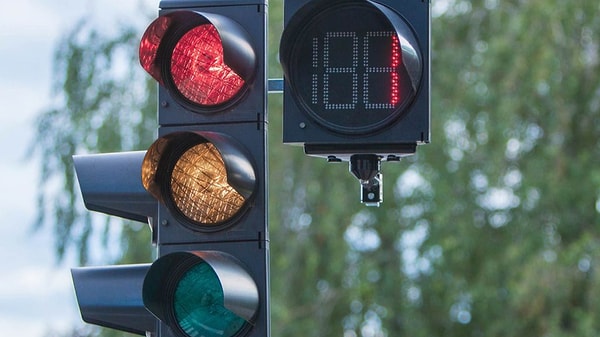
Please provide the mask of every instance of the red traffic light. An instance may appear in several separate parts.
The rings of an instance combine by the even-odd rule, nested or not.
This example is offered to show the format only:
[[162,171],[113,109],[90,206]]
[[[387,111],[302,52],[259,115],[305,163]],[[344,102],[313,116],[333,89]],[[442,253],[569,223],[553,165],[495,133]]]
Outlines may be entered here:
[[176,11],[159,17],[149,25],[140,42],[139,56],[142,67],[154,78],[165,87],[180,104],[193,111],[202,113],[220,111],[233,105],[244,95],[256,72],[256,56],[250,44],[247,32],[234,21],[222,15],[189,11]]
[[228,66],[224,62],[221,40],[215,27],[210,24],[203,24],[192,29],[182,36],[173,49],[171,60],[171,75],[176,87],[182,95],[191,101],[200,105],[208,106],[219,105],[232,99],[245,85],[245,81]]

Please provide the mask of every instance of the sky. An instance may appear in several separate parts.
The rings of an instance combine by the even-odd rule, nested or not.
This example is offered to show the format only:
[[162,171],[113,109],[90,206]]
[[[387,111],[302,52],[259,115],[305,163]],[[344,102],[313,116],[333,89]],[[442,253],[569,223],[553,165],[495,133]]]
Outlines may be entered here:
[[120,20],[140,18],[135,15],[140,5],[151,11],[158,8],[158,0],[54,0],[21,0],[4,2],[0,17],[0,109],[0,145],[2,156],[0,160],[0,211],[2,218],[0,224],[0,330],[3,336],[40,337],[52,331],[65,331],[77,324],[83,324],[79,315],[69,269],[78,265],[71,258],[57,264],[53,251],[53,241],[51,228],[34,231],[32,227],[36,208],[36,185],[39,180],[39,161],[35,158],[28,159],[28,149],[35,138],[34,118],[51,103],[51,91],[52,59],[55,47],[61,37],[82,17],[88,17],[96,24],[104,25],[108,29]]

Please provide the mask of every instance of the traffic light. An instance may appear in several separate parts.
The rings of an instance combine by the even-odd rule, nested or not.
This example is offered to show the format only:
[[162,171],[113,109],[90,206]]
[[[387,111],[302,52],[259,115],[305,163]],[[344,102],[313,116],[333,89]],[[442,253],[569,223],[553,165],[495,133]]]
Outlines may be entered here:
[[266,94],[266,43],[267,1],[161,0],[158,18],[149,25],[141,39],[139,53],[141,66],[158,82],[158,139],[145,151],[75,157],[75,164],[85,204],[89,209],[138,221],[148,221],[153,231],[153,242],[157,247],[157,260],[150,264],[76,268],[72,272],[81,314],[86,322],[143,335],[163,337],[259,337],[269,337],[269,247],[267,209]]
[[148,26],[140,41],[140,64],[159,83],[158,138],[147,151],[141,169],[143,187],[159,202],[157,224],[158,259],[150,266],[143,282],[142,295],[144,305],[158,320],[158,336],[188,337],[203,336],[269,336],[268,265],[269,248],[267,218],[266,159],[266,39],[267,1],[196,1],[162,0],[160,6],[159,17]]
[[361,182],[361,200],[368,205],[378,205],[382,201],[380,161],[396,161],[405,156],[415,153],[417,145],[429,142],[430,132],[429,61],[430,27],[430,0],[286,0],[285,5],[285,26],[280,45],[280,59],[284,74],[284,111],[283,142],[289,144],[304,145],[305,154],[327,158],[331,162],[350,161],[350,170]]

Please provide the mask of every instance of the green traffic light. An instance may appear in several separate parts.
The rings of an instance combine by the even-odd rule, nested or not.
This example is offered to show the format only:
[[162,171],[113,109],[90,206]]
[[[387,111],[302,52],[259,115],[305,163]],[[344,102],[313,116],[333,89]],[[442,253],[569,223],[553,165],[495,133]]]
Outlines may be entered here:
[[[164,255],[152,264],[144,279],[142,294],[144,305],[152,314],[172,330],[173,336],[182,337],[226,337],[243,336],[256,327],[255,320],[259,305],[259,296],[257,287],[252,278],[236,258],[229,254],[221,251],[179,251]],[[269,336],[262,333],[258,336]]]
[[177,284],[174,295],[174,312],[177,324],[189,337],[230,337],[236,335],[245,325],[245,320],[224,307],[224,293],[218,277],[212,268],[205,262],[199,262],[186,271]]

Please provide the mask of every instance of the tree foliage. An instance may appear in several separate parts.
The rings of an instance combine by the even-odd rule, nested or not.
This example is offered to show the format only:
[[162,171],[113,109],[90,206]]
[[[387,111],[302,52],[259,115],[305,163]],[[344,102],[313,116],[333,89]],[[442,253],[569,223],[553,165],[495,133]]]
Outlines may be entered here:
[[[269,95],[270,172],[271,306],[273,336],[540,336],[596,336],[600,330],[600,306],[593,301],[600,293],[600,273],[596,263],[600,259],[599,222],[600,196],[600,124],[596,122],[600,110],[599,5],[596,0],[569,2],[530,0],[441,0],[432,2],[432,144],[418,148],[418,154],[398,164],[384,164],[386,202],[379,208],[365,208],[358,203],[357,183],[345,166],[303,156],[302,149],[281,145],[281,96]],[[57,54],[57,106],[39,117],[39,150],[43,158],[42,181],[60,180],[64,185],[60,191],[42,192],[41,205],[56,199],[54,217],[59,254],[72,245],[84,253],[91,228],[75,191],[70,155],[74,153],[141,149],[150,144],[155,127],[155,87],[138,75],[134,49],[126,49],[128,77],[110,70],[113,52],[136,45],[139,32],[125,30],[122,37],[104,37],[88,29],[83,37],[77,28],[63,42]],[[281,76],[276,53],[282,26],[282,2],[269,2],[270,78]],[[133,245],[146,231],[123,231],[122,244],[132,248],[149,246],[148,242]]]
[[[124,27],[117,36],[104,36],[97,27],[90,27],[82,19],[59,43],[55,54],[53,91],[54,99],[53,105],[41,114],[36,122],[36,137],[32,146],[41,158],[37,227],[51,221],[55,231],[57,258],[61,258],[70,249],[75,249],[81,263],[86,264],[90,253],[90,238],[94,232],[102,234],[96,236],[108,241],[111,221],[101,223],[82,208],[82,204],[75,178],[72,156],[78,154],[144,149],[150,145],[156,132],[156,89],[154,83],[142,75],[135,65],[137,61],[138,32],[132,27]],[[139,235],[139,225],[129,224],[123,228],[123,250],[135,243],[128,241]],[[139,250],[128,249],[135,255],[140,255]],[[144,255],[150,258],[149,250]],[[147,238],[148,234],[140,234]]]

